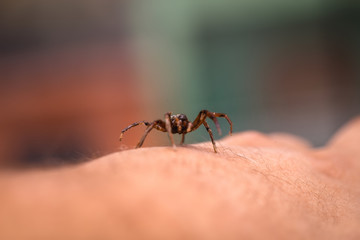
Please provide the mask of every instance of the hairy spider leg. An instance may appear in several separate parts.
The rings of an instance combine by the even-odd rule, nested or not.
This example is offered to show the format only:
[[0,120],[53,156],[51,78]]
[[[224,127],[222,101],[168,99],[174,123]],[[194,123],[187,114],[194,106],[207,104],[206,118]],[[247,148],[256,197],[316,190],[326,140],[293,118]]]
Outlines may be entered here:
[[207,122],[205,121],[206,117],[209,117],[215,124],[220,135],[221,133],[221,132],[219,124],[216,117],[221,117],[225,118],[228,122],[230,126],[230,131],[229,133],[231,136],[232,132],[232,123],[228,116],[226,114],[222,113],[220,113],[210,112],[206,110],[202,110],[193,122],[191,127],[189,128],[187,132],[190,132],[195,130],[200,127],[199,126],[203,124],[208,132],[210,136],[213,146],[215,152],[217,152],[216,150],[216,146],[214,141],[212,131],[209,126]]
[[206,113],[207,117],[208,117],[213,121],[220,136],[221,134],[222,136],[222,132],[218,121],[215,115],[213,114],[215,113],[208,112]]
[[207,117],[214,121],[215,124],[220,135],[221,133],[221,132],[219,124],[216,118],[217,117],[221,117],[225,118],[228,122],[230,126],[230,131],[229,133],[231,136],[232,132],[232,122],[226,114],[222,113],[210,112],[206,110],[201,110],[196,119],[194,120],[192,124],[193,124],[192,128],[189,132],[196,130],[202,123],[206,118]]
[[[200,125],[204,125],[210,136],[213,146],[215,153],[217,152],[213,136],[212,131],[209,126],[207,122],[205,120],[208,115],[209,112],[206,110],[201,110],[196,119],[194,120],[190,129],[188,130],[189,132],[192,131],[196,130]],[[209,118],[213,120],[213,119],[209,117]]]
[[[176,117],[174,117],[177,128],[177,129],[179,133],[182,132],[182,126],[181,126],[179,118],[175,116]],[[183,145],[184,144],[185,136],[186,132],[184,133],[182,133],[182,137],[181,140],[180,145]]]
[[159,119],[160,120],[153,121],[156,123],[154,127],[155,129],[163,132],[167,132],[165,123],[164,121]]
[[201,110],[198,115],[194,121],[193,120],[192,127],[187,131],[189,132],[193,131],[200,127],[205,119],[208,117],[215,123],[218,132],[221,136],[221,130],[217,119],[215,114],[217,114],[218,113],[213,113],[206,110]]
[[149,126],[152,124],[146,121],[138,121],[140,122],[136,122],[130,125],[121,131],[120,138],[119,136],[119,141],[121,141],[125,132],[132,128],[141,124],[143,124],[147,126]]
[[184,144],[185,136],[186,133],[184,133],[182,134],[181,143],[179,144],[183,145]]
[[[182,131],[182,126],[180,120],[177,116],[173,116],[175,121],[175,125],[176,123],[178,133],[181,133]],[[183,133],[182,132],[182,136],[181,140],[180,145],[183,145],[185,140],[185,135],[187,132]],[[187,123],[189,127],[189,122],[187,122]]]
[[148,134],[154,127],[156,123],[154,122],[149,126],[147,127],[142,137],[136,147],[136,148],[140,148],[143,144],[145,139]]
[[230,135],[232,135],[233,127],[232,122],[228,116],[226,115],[228,114],[221,113],[217,113],[213,112],[215,113],[210,113],[213,114],[214,117],[221,117],[225,118],[228,122],[230,126],[229,136]]
[[172,133],[171,120],[171,113],[169,112],[165,114],[165,123],[166,129],[168,133],[170,140],[172,144],[173,148],[176,148],[173,137]]
[[204,110],[200,111],[200,112],[196,118],[192,123],[191,128],[188,129],[187,132],[191,132],[195,130],[200,127],[204,120],[205,120],[206,116],[206,110]]
[[206,122],[204,119],[203,124],[208,132],[210,136],[212,142],[213,148],[215,153],[217,153],[216,147],[213,136],[212,131],[209,126],[207,122]]
[[140,148],[143,144],[145,139],[152,129],[154,129],[154,128],[158,130],[166,132],[165,127],[165,123],[161,120],[157,120],[153,122],[146,128],[146,129],[141,139],[137,145],[136,148]]

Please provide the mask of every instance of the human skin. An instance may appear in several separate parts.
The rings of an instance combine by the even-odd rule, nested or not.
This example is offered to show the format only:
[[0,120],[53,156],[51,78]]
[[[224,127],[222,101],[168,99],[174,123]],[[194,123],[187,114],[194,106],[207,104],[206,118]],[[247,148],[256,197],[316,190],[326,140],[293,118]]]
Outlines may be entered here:
[[22,171],[0,171],[0,239],[360,239],[360,118],[358,117],[343,127],[323,148],[313,148],[305,141],[297,137],[286,134],[274,134],[266,135],[256,132],[237,133],[230,137],[217,141],[218,153],[213,152],[211,142],[175,148],[167,147],[144,148],[120,151],[79,165],[52,169],[37,169]]

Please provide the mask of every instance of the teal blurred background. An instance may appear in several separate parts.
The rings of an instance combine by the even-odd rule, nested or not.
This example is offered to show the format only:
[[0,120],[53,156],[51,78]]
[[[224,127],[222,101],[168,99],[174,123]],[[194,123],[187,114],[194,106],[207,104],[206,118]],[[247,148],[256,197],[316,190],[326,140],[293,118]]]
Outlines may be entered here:
[[[0,2],[0,99],[2,111],[0,123],[0,163],[24,165],[56,165],[81,161],[119,149],[118,136],[122,128],[136,121],[162,119],[164,112],[185,113],[192,121],[201,109],[227,113],[233,121],[235,132],[253,129],[265,132],[289,132],[306,138],[316,146],[322,145],[346,121],[360,112],[360,3],[353,1],[308,0],[300,1],[273,0],[204,1],[174,0],[130,0],[53,1],[33,0],[29,1],[17,0]],[[168,145],[168,137],[162,133],[152,132],[144,146]],[[134,146],[140,138],[144,129],[140,127],[126,133],[123,145]],[[186,136],[189,143],[209,140],[207,131],[201,129]],[[226,121],[220,121],[223,131],[227,132],[228,127]]]

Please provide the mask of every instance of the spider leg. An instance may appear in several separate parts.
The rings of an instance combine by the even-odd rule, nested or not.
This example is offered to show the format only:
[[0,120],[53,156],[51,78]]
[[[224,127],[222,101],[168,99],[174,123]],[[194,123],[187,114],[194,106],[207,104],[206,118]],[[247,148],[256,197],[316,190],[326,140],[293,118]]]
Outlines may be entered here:
[[221,131],[219,123],[214,113],[210,112],[208,112],[206,113],[207,117],[208,117],[213,121],[220,136],[221,134],[222,136],[222,131]]
[[141,124],[143,124],[147,126],[150,126],[151,124],[151,123],[144,121],[139,121],[141,122],[136,122],[130,125],[121,131],[120,138],[119,136],[119,141],[121,141],[123,137],[124,133],[133,127],[137,126]]
[[226,114],[222,113],[210,112],[207,110],[201,110],[196,119],[193,121],[192,126],[192,127],[188,132],[196,130],[203,122],[206,118],[207,117],[209,117],[214,122],[219,133],[221,136],[221,130],[218,122],[216,117],[221,117],[225,118],[228,122],[230,126],[230,131],[229,133],[231,136],[233,127],[232,124],[232,122]]
[[164,121],[160,120],[157,120],[153,122],[156,122],[156,125],[153,127],[156,129],[163,132],[167,132],[166,125]]
[[183,145],[184,144],[185,136],[186,133],[184,133],[182,134],[181,143],[179,144]]
[[221,117],[225,118],[228,122],[230,126],[230,131],[229,133],[231,136],[233,128],[232,123],[232,122],[228,116],[226,115],[228,114],[221,113],[217,113],[213,112],[215,113],[210,113],[215,117]]
[[207,110],[202,110],[193,122],[189,124],[189,128],[188,128],[187,132],[190,132],[195,130],[200,127],[199,126],[203,124],[208,132],[210,136],[213,146],[215,152],[217,152],[216,147],[213,136],[212,131],[209,126],[207,122],[205,121],[206,117],[210,118],[215,124],[220,135],[221,133],[221,132],[217,117],[221,117],[225,118],[228,122],[230,126],[230,130],[229,134],[231,135],[232,131],[232,123],[228,116],[226,114],[222,113],[210,112]]
[[209,117],[214,123],[216,127],[219,134],[219,135],[223,134],[221,132],[220,126],[216,117],[217,117],[216,113],[209,112],[208,110],[202,110],[198,115],[194,121],[193,121],[191,129],[187,132],[196,130],[203,122],[206,118],[207,117]]
[[136,148],[138,148],[142,146],[144,142],[146,137],[153,128],[156,128],[156,123],[157,125],[158,121],[155,121],[151,123],[150,126],[147,127],[144,134],[137,145],[136,144]]
[[173,148],[176,148],[173,137],[172,133],[171,124],[171,119],[170,121],[171,113],[169,112],[165,114],[165,126],[169,136],[170,140],[172,144]]
[[198,115],[195,120],[191,123],[191,127],[186,131],[189,132],[190,132],[195,130],[201,126],[206,117],[206,114],[207,110],[202,110]]
[[203,124],[208,132],[210,136],[212,142],[213,148],[215,153],[217,153],[216,147],[213,136],[212,131],[209,126],[207,122],[206,122],[204,119]]

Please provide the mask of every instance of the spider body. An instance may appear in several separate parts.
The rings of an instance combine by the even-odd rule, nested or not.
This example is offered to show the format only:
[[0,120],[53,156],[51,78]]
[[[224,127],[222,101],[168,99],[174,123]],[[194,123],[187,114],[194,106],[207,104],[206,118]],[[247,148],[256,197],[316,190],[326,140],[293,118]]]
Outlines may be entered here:
[[178,114],[176,115],[172,115],[170,116],[171,128],[171,133],[176,134],[176,133],[181,134],[186,134],[190,123],[186,115],[182,114]]
[[174,148],[175,144],[173,138],[173,134],[182,134],[181,144],[184,144],[185,134],[186,134],[195,130],[202,125],[204,125],[210,136],[213,146],[214,151],[217,152],[215,143],[213,137],[212,131],[206,121],[206,118],[210,118],[214,123],[220,135],[221,133],[220,127],[216,117],[221,117],[225,118],[228,122],[230,126],[230,130],[229,134],[233,133],[232,132],[232,122],[226,114],[222,113],[210,112],[207,110],[202,110],[193,122],[190,122],[185,114],[179,114],[173,115],[169,112],[165,114],[165,121],[160,119],[152,122],[142,121],[134,123],[122,130],[119,140],[121,141],[125,132],[131,128],[139,125],[143,124],[147,127],[142,137],[136,147],[137,148],[141,147],[146,137],[151,130],[155,128],[156,129],[163,132],[167,132]]

